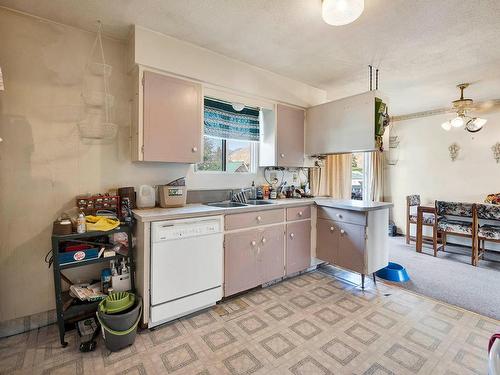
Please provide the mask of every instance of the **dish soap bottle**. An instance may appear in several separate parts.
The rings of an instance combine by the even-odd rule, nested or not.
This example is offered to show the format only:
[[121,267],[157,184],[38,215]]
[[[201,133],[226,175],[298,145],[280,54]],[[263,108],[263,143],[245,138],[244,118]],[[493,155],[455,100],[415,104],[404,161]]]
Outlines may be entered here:
[[80,234],[85,233],[86,231],[86,221],[85,216],[82,211],[78,216],[77,221],[77,233]]
[[253,200],[257,199],[257,192],[254,181],[252,181],[252,183],[250,191],[250,199]]

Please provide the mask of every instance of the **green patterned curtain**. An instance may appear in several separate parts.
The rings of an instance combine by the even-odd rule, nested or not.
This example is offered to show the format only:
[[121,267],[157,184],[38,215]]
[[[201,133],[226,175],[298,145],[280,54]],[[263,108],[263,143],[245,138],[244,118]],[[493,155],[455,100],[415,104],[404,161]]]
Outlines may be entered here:
[[259,141],[259,110],[257,109],[246,107],[241,111],[234,110],[231,104],[205,98],[204,101],[204,134],[213,137],[238,140],[255,141]]

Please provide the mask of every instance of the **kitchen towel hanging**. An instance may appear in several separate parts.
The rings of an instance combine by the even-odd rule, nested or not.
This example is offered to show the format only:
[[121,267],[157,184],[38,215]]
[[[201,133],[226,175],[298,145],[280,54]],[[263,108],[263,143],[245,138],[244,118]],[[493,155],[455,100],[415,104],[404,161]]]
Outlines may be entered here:
[[245,107],[240,111],[236,111],[231,104],[206,98],[204,99],[204,117],[205,135],[220,138],[250,141],[259,141],[259,110],[254,108]]

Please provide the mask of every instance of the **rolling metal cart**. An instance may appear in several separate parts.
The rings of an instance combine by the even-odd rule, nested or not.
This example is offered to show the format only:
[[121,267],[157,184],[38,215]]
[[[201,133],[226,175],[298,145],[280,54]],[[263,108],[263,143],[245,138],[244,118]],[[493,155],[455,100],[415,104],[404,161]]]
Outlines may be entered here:
[[[66,329],[66,324],[73,323],[83,318],[91,316],[95,314],[99,301],[87,302],[77,300],[70,296],[68,291],[62,291],[62,279],[71,285],[71,281],[61,272],[67,269],[74,268],[100,263],[107,262],[125,257],[129,259],[131,283],[132,292],[134,289],[134,278],[135,270],[133,254],[132,229],[132,225],[121,224],[121,226],[109,231],[92,231],[81,234],[57,235],[52,235],[53,266],[57,320],[59,331],[61,345],[64,347],[69,344],[64,340]],[[118,254],[111,257],[103,257],[62,264],[59,261],[59,253],[61,244],[66,242],[88,244],[102,246],[102,243],[91,241],[94,239],[105,237],[117,233],[126,233],[128,238],[128,255],[122,255]]]

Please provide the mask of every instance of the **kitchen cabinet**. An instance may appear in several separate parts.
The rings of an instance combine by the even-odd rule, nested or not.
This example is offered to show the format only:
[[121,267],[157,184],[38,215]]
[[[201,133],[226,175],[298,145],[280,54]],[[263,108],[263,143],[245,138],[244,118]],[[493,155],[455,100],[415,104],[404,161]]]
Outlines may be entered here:
[[311,260],[311,220],[303,220],[305,221],[290,222],[286,224],[286,276],[306,269],[310,266]]
[[[317,245],[316,254],[317,258],[343,268],[360,273],[362,277],[362,284],[364,287],[364,276],[373,273],[386,266],[388,262],[387,226],[389,208],[393,205],[378,202],[332,201],[316,202],[319,206],[317,212]],[[346,207],[351,205],[352,209],[338,207]],[[363,208],[363,204],[368,205]]]
[[376,123],[381,121],[380,114],[376,112],[376,102],[377,98],[387,102],[382,93],[378,91],[370,91],[365,93],[325,103],[308,108],[306,112],[305,139],[305,155],[314,155],[373,151],[378,148],[376,138]]
[[294,167],[301,167],[305,165],[304,142],[304,126],[305,112],[303,109],[277,104],[274,111],[266,110],[262,110],[262,117],[261,134],[259,158],[259,166],[265,166]]
[[284,228],[283,224],[269,227],[251,229],[239,232],[229,233],[225,234],[225,255],[224,268],[225,272],[224,287],[224,295],[227,296],[255,287],[283,276],[284,266]]
[[336,264],[336,256],[338,252],[339,240],[339,230],[336,225],[335,221],[322,219],[318,217],[316,230],[317,232],[317,236],[316,257],[319,259],[332,264]]
[[132,128],[133,156],[134,161],[148,161],[182,163],[196,163],[202,160],[203,102],[202,86],[198,83],[139,69],[137,73],[136,87],[137,91],[134,100],[134,111]]

